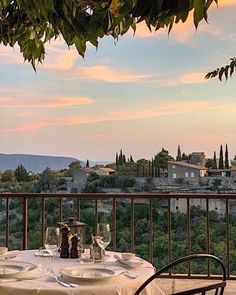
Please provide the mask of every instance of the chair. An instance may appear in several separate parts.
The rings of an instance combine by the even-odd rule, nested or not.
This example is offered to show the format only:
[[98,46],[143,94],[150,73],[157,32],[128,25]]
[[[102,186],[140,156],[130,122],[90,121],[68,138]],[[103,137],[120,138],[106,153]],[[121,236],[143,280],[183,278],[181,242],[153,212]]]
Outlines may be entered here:
[[[135,293],[134,295],[138,295],[147,285],[162,274],[167,272],[167,271],[180,264],[184,262],[199,259],[206,259],[214,261],[216,261],[219,266],[220,266],[222,274],[222,280],[219,282],[215,282],[213,281],[207,285],[200,287],[200,286],[190,289],[173,293],[170,295],[188,295],[199,294],[204,295],[206,294],[223,295],[225,286],[226,286],[226,270],[224,266],[224,265],[219,258],[213,255],[207,254],[194,254],[192,255],[186,256],[178,259],[168,264],[158,271],[143,283]],[[214,291],[216,292],[212,293],[212,290]]]

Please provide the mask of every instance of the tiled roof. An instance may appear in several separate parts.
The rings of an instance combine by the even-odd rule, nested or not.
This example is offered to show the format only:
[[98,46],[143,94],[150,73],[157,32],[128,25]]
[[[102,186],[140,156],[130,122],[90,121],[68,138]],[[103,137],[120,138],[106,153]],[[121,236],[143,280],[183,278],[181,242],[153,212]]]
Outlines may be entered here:
[[192,168],[200,170],[207,170],[207,168],[203,166],[193,164],[187,163],[183,161],[168,161],[168,164],[179,165],[179,166]]
[[105,167],[97,169],[105,172],[115,172],[117,171],[111,168]]
[[211,168],[207,170],[210,172],[229,172],[233,170],[234,169],[211,169]]

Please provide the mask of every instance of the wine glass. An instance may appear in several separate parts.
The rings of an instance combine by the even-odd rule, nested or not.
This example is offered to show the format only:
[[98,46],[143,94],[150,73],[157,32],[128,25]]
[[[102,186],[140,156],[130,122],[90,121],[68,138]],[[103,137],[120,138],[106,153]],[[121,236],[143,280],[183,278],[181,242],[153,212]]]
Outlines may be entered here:
[[53,256],[57,254],[58,253],[59,245],[60,233],[60,229],[57,227],[47,227],[46,232],[44,244],[45,247],[49,253],[50,254]]
[[97,242],[102,249],[105,250],[106,247],[110,244],[111,240],[111,236],[110,225],[107,223],[98,223],[97,226],[97,235],[101,238],[97,239]]

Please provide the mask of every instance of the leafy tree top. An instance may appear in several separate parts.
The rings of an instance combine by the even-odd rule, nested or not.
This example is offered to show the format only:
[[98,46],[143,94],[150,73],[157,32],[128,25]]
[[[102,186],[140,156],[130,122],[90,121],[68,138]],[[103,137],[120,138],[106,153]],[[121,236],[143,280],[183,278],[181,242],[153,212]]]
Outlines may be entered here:
[[13,47],[18,44],[25,60],[30,62],[35,70],[36,62],[43,62],[45,55],[45,43],[46,43],[61,36],[69,47],[75,45],[79,54],[84,56],[88,42],[97,47],[99,38],[106,36],[111,36],[116,39],[124,34],[131,28],[135,31],[136,24],[143,21],[149,29],[158,30],[162,28],[167,28],[169,33],[174,25],[180,21],[185,22],[189,16],[189,12],[193,11],[193,21],[196,28],[201,20],[207,20],[207,11],[214,1],[216,4],[218,0],[120,0],[65,0],[61,1],[55,0],[0,0],[0,43],[6,46],[9,45]]
[[156,166],[163,169],[167,169],[167,165],[168,161],[171,161],[175,159],[170,155],[168,151],[163,148],[162,149],[155,157],[155,161],[157,165]]

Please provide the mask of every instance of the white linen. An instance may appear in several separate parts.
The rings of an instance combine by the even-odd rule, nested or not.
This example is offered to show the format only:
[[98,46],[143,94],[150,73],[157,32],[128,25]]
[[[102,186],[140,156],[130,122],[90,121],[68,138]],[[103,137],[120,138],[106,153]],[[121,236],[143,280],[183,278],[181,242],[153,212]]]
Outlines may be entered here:
[[0,254],[0,259],[11,259],[17,257],[17,256],[19,253],[19,251],[17,250],[13,250],[15,251],[8,251],[5,253],[1,255]]
[[[149,277],[154,273],[154,270],[148,262],[144,262],[143,265],[137,268],[131,270],[139,276],[135,279],[132,279],[124,274],[108,279],[95,282],[78,281],[79,288],[65,288],[57,283],[54,278],[39,275],[37,271],[25,274],[25,280],[4,282],[0,282],[0,294],[3,295],[133,295],[140,285]],[[68,265],[75,265],[79,263],[79,259],[60,259],[59,257],[55,257],[52,265],[55,272],[58,272],[61,267]],[[20,251],[16,260],[22,259],[20,260],[37,264],[37,258],[34,254],[36,250],[30,250],[28,251]],[[142,293],[142,295],[166,295],[153,281]],[[106,252],[110,255],[110,259],[106,260],[103,265],[106,264],[111,267],[113,265],[117,267],[118,264],[113,256],[116,253],[110,252]],[[99,266],[99,264],[95,264],[94,267]],[[24,280],[24,277],[20,278]],[[32,279],[30,280],[30,275]]]

